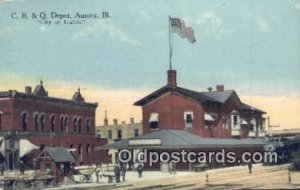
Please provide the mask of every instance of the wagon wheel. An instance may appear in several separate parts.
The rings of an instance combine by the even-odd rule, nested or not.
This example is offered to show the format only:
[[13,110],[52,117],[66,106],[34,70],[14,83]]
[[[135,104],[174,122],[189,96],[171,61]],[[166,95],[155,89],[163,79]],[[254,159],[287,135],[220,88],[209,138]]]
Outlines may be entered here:
[[58,181],[56,179],[52,179],[51,181],[50,179],[49,186],[52,187],[53,187],[57,185]]
[[93,181],[92,175],[88,176],[87,177],[87,181],[88,183],[92,183]]
[[12,181],[5,181],[4,185],[4,189],[8,190],[13,189],[13,186]]
[[83,183],[87,182],[87,177],[83,175],[83,176],[80,177],[80,182],[84,182]]
[[21,181],[14,181],[13,184],[13,189],[18,189],[22,190],[26,188],[26,186],[25,182]]
[[40,189],[44,187],[44,182],[42,181],[35,181],[34,183],[34,187],[38,189]]

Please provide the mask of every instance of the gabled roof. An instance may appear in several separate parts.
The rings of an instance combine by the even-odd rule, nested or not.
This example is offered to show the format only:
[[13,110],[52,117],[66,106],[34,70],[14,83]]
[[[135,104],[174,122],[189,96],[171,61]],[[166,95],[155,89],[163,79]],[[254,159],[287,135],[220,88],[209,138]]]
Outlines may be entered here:
[[225,90],[221,92],[216,91],[206,92],[201,92],[201,94],[203,94],[221,103],[225,103],[231,95],[235,93],[235,91],[233,90]]
[[142,106],[148,103],[164,94],[168,92],[174,92],[184,96],[188,97],[197,101],[200,103],[219,103],[219,102],[208,96],[200,92],[195,91],[187,89],[180,87],[172,87],[167,85],[163,87],[154,92],[138,101],[134,103],[134,105],[141,106]]
[[42,153],[47,153],[54,161],[54,162],[58,163],[63,162],[71,162],[73,163],[75,161],[73,156],[72,156],[70,152],[68,152],[65,148],[59,147],[45,147]]
[[240,109],[238,110],[241,111],[249,111],[256,112],[260,113],[265,114],[266,112],[256,108],[252,106],[248,105],[244,103],[242,103],[242,105]]
[[101,149],[113,149],[134,148],[138,148],[138,145],[130,145],[129,142],[136,140],[145,140],[160,139],[161,143],[160,145],[152,145],[148,144],[146,145],[142,145],[143,148],[171,149],[188,148],[215,148],[238,147],[261,146],[265,145],[265,141],[261,139],[232,139],[210,138],[205,138],[195,135],[183,130],[160,130],[140,136],[116,142],[117,143],[107,144],[102,146]]

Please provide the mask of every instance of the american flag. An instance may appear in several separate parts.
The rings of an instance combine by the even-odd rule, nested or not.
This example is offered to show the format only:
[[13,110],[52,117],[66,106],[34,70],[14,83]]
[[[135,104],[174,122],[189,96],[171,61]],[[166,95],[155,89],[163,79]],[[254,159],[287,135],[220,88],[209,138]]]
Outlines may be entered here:
[[178,18],[170,18],[170,25],[173,33],[176,33],[180,35],[180,37],[185,38],[187,38],[188,41],[192,43],[195,43],[196,41],[194,34],[194,32],[193,28],[189,27],[186,27],[184,21],[182,19]]

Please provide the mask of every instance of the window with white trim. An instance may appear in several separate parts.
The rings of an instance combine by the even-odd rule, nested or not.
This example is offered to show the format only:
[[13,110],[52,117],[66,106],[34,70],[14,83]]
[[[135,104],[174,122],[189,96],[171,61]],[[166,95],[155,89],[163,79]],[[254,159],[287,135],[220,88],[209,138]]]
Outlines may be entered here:
[[22,129],[23,131],[27,131],[27,127],[28,117],[28,113],[26,112],[22,112],[21,116],[22,118]]
[[78,133],[81,133],[81,120],[83,119],[79,118],[78,119],[78,125],[77,123],[78,129]]
[[35,131],[38,131],[39,117],[38,113],[35,113],[34,116],[34,121]]
[[193,112],[189,112],[191,111],[187,112],[184,112],[184,116],[185,126],[187,128],[192,128],[193,126]]
[[0,132],[2,129],[2,120],[3,112],[0,111]]
[[149,125],[151,129],[157,129],[159,124],[159,114],[157,113],[151,113],[150,116],[149,121]]
[[55,115],[51,115],[50,118],[50,128],[52,132],[55,132],[55,122],[56,118]]
[[61,114],[60,121],[61,132],[63,132],[64,128],[64,116],[62,115]]
[[77,132],[77,118],[75,115],[73,118],[73,131],[76,132]]
[[89,133],[90,131],[90,119],[88,117],[86,120],[86,132]]
[[41,114],[40,116],[41,130],[42,131],[44,131],[46,118],[45,114]]

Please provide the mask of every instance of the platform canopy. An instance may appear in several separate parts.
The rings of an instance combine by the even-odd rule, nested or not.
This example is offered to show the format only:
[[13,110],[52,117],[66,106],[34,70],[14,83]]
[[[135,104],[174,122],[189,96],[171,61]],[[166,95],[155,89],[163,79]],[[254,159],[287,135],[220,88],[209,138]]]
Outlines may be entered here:
[[113,143],[104,145],[100,147],[95,148],[99,150],[120,149],[178,149],[187,148],[185,149],[208,148],[224,148],[247,147],[263,147],[266,143],[266,141],[262,139],[252,139],[248,138],[240,139],[234,139],[208,138],[200,137],[183,130],[161,130],[140,136],[127,139]]

